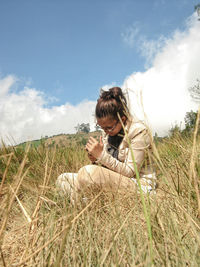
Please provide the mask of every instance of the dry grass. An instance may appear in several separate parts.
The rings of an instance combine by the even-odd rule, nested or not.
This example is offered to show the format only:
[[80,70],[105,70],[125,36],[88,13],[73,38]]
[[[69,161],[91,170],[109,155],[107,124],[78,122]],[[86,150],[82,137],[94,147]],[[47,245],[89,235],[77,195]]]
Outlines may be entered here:
[[155,154],[159,184],[156,195],[144,196],[150,216],[152,236],[152,245],[153,259],[151,255],[147,227],[140,195],[136,195],[99,192],[93,192],[87,202],[82,201],[73,206],[67,197],[60,196],[55,188],[55,181],[58,175],[65,171],[76,172],[80,167],[89,163],[87,156],[81,146],[75,146],[71,148],[49,148],[42,146],[37,148],[27,147],[25,152],[22,148],[3,147],[0,152],[0,174],[2,178],[0,190],[0,238],[1,266],[151,266],[200,266],[200,231],[198,197],[199,192],[196,187],[196,182],[199,190],[200,164],[200,140],[196,140],[195,151],[193,146],[194,138],[177,136],[157,144]]

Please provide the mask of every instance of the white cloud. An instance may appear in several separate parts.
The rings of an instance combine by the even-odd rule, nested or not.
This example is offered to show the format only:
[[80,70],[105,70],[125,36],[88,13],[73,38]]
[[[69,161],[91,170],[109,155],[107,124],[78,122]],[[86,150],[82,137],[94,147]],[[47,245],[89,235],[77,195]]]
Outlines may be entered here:
[[135,23],[134,25],[128,27],[125,31],[121,33],[121,35],[123,42],[127,44],[128,46],[132,47],[136,45],[137,45],[138,41],[137,42],[137,37],[140,31],[138,24],[139,23]]
[[134,48],[139,52],[141,56],[145,58],[146,62],[146,66],[149,66],[157,53],[162,49],[165,44],[167,40],[163,35],[159,36],[156,40],[152,39],[153,40],[149,39],[145,35],[141,33],[141,30],[139,26],[139,23],[136,23],[131,26],[130,26],[123,32],[121,34],[122,41],[127,45],[132,48]]
[[139,118],[143,118],[140,102],[140,93],[142,91],[144,108],[154,133],[155,131],[161,135],[165,135],[171,126],[176,124],[184,124],[184,119],[185,113],[191,110],[197,110],[197,105],[193,102],[191,100],[188,90],[188,88],[194,84],[196,80],[200,75],[199,47],[200,43],[200,24],[195,15],[194,15],[188,20],[186,29],[184,32],[176,31],[171,39],[166,40],[163,47],[160,47],[154,57],[152,67],[145,72],[141,73],[138,72],[133,74],[124,81],[123,88],[130,88],[130,95],[131,109],[134,110]]
[[17,80],[16,77],[15,77],[11,75],[8,76],[0,80],[0,98],[4,97],[8,92],[9,90],[16,81]]
[[162,35],[156,40],[149,40],[145,37],[141,37],[139,40],[139,42],[138,49],[141,54],[146,60],[146,67],[150,67],[148,66],[152,64],[152,62],[157,54],[161,52],[167,41],[167,39],[163,36]]
[[106,91],[107,90],[108,90],[113,87],[117,86],[118,85],[114,82],[111,83],[103,86],[102,85],[102,89]]
[[[145,47],[147,52],[142,51],[147,59],[151,58],[152,62],[152,66],[143,73],[139,72],[134,73],[125,80],[122,87],[130,89],[130,97],[131,109],[140,118],[144,118],[140,106],[140,92],[142,92],[143,98],[144,108],[154,133],[155,131],[160,135],[165,135],[174,123],[184,123],[184,117],[186,112],[192,109],[196,111],[197,107],[191,100],[189,95],[188,88],[195,84],[196,79],[200,77],[200,63],[199,56],[200,34],[200,23],[194,14],[188,21],[186,30],[184,32],[176,31],[172,38],[160,41],[159,45],[153,41],[149,43],[146,39]],[[46,107],[45,95],[41,92],[33,88],[25,87],[15,92],[11,90],[17,81],[16,77],[10,75],[0,80],[0,136],[6,141],[13,138],[16,143],[40,138],[46,135],[50,136],[55,134],[64,133],[73,133],[76,125],[83,122],[93,124],[94,120],[93,116],[96,102],[86,100],[75,106],[69,103],[60,106]],[[130,34],[134,43],[134,30],[132,36],[130,29]],[[109,88],[103,85],[104,90]],[[109,87],[115,86],[110,84]]]
[[0,101],[0,116],[1,120],[0,127],[0,135],[7,144],[10,140],[14,140],[14,143],[19,143],[28,140],[38,139],[46,135],[50,136],[61,133],[74,133],[74,127],[79,123],[88,122],[92,125],[94,121],[93,113],[96,102],[86,100],[75,106],[68,103],[64,105],[51,107],[46,109],[45,104],[44,95],[35,89],[25,87],[17,94],[9,91],[15,80],[13,76],[9,76],[0,81],[0,92],[1,96]]
[[173,42],[174,45],[174,41],[180,39],[181,37],[184,38],[184,36],[188,36],[189,32],[194,27],[194,23],[197,27],[199,23],[198,20],[197,15],[195,12],[193,15],[186,20],[186,30],[182,32],[178,30],[174,32],[174,33],[171,38],[169,36],[167,37],[163,35],[158,36],[156,39],[150,39],[142,33],[141,28],[138,22],[128,27],[125,31],[121,33],[121,37],[123,42],[130,47],[135,49],[141,56],[145,58],[146,62],[146,68],[148,68],[152,65],[154,60],[157,59],[159,54],[163,52],[164,49],[168,49],[168,44],[172,42]]

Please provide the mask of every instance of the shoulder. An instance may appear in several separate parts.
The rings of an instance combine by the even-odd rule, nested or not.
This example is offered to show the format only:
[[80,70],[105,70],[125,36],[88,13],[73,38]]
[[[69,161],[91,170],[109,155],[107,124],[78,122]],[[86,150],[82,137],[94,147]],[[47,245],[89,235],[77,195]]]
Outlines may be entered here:
[[141,133],[148,134],[148,128],[143,121],[136,121],[132,118],[128,120],[127,124],[126,128],[125,126],[129,139],[130,137],[131,139],[135,137]]

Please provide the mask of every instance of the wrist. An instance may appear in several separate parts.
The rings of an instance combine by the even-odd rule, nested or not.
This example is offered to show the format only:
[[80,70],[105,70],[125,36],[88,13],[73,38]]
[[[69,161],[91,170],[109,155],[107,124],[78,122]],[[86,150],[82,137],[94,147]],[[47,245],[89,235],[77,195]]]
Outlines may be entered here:
[[96,162],[100,162],[103,157],[104,151],[100,151],[102,152],[97,156],[99,157],[96,157]]

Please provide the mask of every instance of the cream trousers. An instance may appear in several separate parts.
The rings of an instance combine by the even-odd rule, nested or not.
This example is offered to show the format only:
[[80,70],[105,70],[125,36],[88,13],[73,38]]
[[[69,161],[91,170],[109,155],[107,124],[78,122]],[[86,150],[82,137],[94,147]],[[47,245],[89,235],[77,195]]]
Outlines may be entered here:
[[[138,191],[137,179],[133,178],[129,178],[121,175],[120,174],[103,167],[96,165],[86,165],[79,170],[78,173],[64,173],[60,175],[57,179],[56,184],[57,188],[63,193],[69,195],[71,199],[75,200],[77,198],[77,194],[82,193],[84,194],[84,191],[95,187],[102,189],[106,191],[113,191],[111,192],[123,191],[127,192],[128,191],[133,192]],[[144,175],[140,177],[140,181],[143,192],[145,193],[149,192],[150,193],[155,192],[155,179],[156,181],[155,173],[151,173],[153,174]]]

